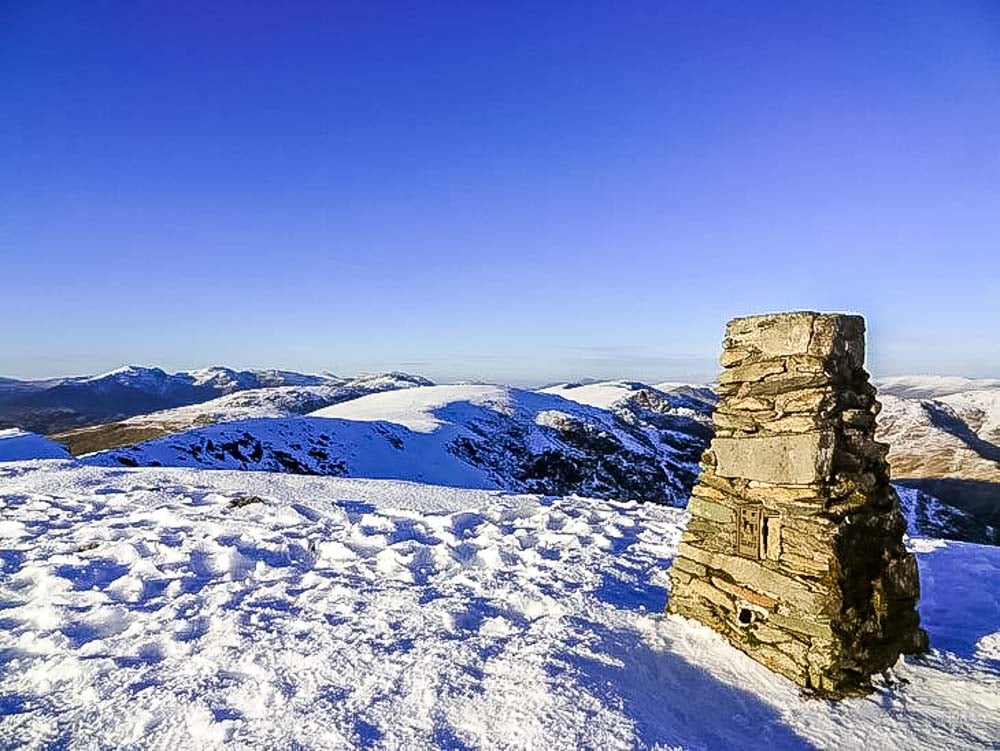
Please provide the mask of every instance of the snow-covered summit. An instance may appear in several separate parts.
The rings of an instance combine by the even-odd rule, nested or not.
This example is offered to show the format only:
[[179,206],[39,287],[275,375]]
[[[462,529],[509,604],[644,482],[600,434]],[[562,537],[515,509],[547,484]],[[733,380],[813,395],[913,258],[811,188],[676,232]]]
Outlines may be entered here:
[[417,433],[430,433],[451,422],[447,413],[462,404],[495,411],[499,414],[513,415],[518,408],[518,397],[529,393],[502,386],[470,384],[448,384],[374,394],[327,407],[311,413],[312,417],[335,418],[364,422],[385,422],[395,424]]
[[235,390],[273,386],[336,384],[345,380],[331,375],[314,375],[274,369],[240,370],[219,366],[169,373],[160,368],[135,365],[128,365],[102,374],[73,378],[60,379],[61,383],[93,384],[100,383],[114,383],[131,388],[153,391],[180,385],[210,388],[228,393]]
[[543,393],[555,394],[580,403],[604,409],[610,409],[614,406],[626,400],[642,389],[650,387],[638,382],[619,380],[612,381],[595,381],[583,383],[564,383],[546,387],[540,390]]
[[582,404],[618,412],[633,411],[637,408],[653,409],[657,413],[688,417],[705,425],[709,425],[709,418],[717,400],[710,387],[676,383],[663,383],[653,386],[641,382],[621,380],[558,384],[541,389],[541,393],[551,393]]
[[432,381],[421,376],[401,371],[390,371],[382,373],[363,373],[349,379],[349,383],[371,391],[384,391],[399,388],[406,388],[418,386],[430,386],[435,385]]
[[96,375],[77,378],[61,379],[61,385],[86,385],[105,389],[116,386],[139,390],[152,394],[161,394],[170,388],[174,381],[171,375],[159,368],[129,365]]

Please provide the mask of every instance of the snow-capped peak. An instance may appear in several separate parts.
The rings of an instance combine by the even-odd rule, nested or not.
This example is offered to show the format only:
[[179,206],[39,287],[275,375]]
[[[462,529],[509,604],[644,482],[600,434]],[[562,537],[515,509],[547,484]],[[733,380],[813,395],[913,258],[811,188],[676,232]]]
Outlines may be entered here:
[[161,369],[156,367],[148,367],[133,365],[128,365],[97,375],[74,380],[79,384],[92,384],[101,385],[110,383],[151,393],[161,393],[169,387],[171,380],[171,376]]
[[126,381],[138,379],[159,379],[167,376],[166,372],[160,368],[135,365],[127,365],[99,374],[91,376],[86,376],[79,379],[81,382],[111,379]]

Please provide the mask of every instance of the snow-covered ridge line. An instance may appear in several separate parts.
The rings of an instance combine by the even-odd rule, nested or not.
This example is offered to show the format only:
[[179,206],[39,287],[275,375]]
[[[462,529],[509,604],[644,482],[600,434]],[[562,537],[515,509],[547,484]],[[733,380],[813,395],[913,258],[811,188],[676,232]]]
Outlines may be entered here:
[[[645,406],[662,408],[643,422],[632,411],[609,411],[580,404],[555,395],[489,385],[448,385],[389,390],[341,402],[305,416],[242,420],[192,430],[84,457],[86,463],[104,466],[183,466],[280,471],[311,474],[405,479],[446,485],[563,494],[574,492],[604,497],[637,498],[676,505],[684,504],[705,439],[684,431],[694,418],[672,413],[668,397],[646,394]],[[707,422],[707,411],[698,417]]]
[[335,384],[292,386],[278,386],[241,390],[216,398],[190,405],[160,410],[114,422],[59,433],[53,437],[63,442],[77,455],[143,442],[162,435],[177,433],[201,426],[252,419],[290,417],[314,411],[319,408],[380,391],[430,385],[425,378],[398,373],[365,376]]
[[[684,505],[698,469],[696,464],[711,435],[710,416],[715,398],[711,392],[682,386],[669,393],[637,382],[617,381],[555,385],[536,392],[479,384],[419,386],[406,382],[393,385],[411,388],[346,400],[305,417],[294,416],[323,393],[339,393],[333,387],[291,387],[242,392],[207,403],[134,418],[119,424],[119,445],[133,435],[139,446],[105,451],[85,461],[110,466],[154,465],[229,468],[404,479],[452,485],[562,494],[575,492],[600,497],[634,498]],[[997,542],[1000,528],[925,493],[906,491],[902,496],[912,532],[979,542]],[[924,414],[917,402],[887,396],[880,424],[892,430],[900,401]],[[897,430],[892,445],[906,448],[908,432]],[[97,428],[77,432],[82,442]],[[147,439],[165,432],[173,434],[151,441]],[[214,427],[184,428],[218,422]]]
[[[905,485],[925,491],[946,505],[930,516],[940,519],[952,518],[961,539],[1000,541],[1000,390],[996,380],[914,376],[881,380],[880,398],[884,407],[878,419],[879,439],[889,443],[893,477]],[[367,379],[362,377],[340,385],[272,386],[238,391],[206,401],[198,395],[199,405],[163,409],[139,408],[133,389],[76,393],[70,388],[61,398],[81,399],[89,406],[104,399],[102,409],[141,411],[148,413],[99,427],[59,432],[55,437],[69,445],[73,453],[80,454],[137,443],[207,425],[263,418],[288,418],[380,389],[427,385],[427,380],[396,373]],[[583,383],[551,385],[540,392],[613,414],[616,420],[628,424],[628,435],[670,445],[685,454],[684,464],[695,463],[698,443],[707,443],[714,395],[709,388],[669,383],[655,387],[631,381],[595,381]],[[428,413],[391,416],[400,409],[383,400],[368,420],[419,419],[441,424],[441,419]],[[568,426],[558,415],[566,410],[555,409],[533,422],[557,431]],[[44,422],[64,419],[64,411],[29,409]],[[550,465],[544,469],[551,475],[564,471],[561,465]],[[492,428],[480,424],[478,443]],[[300,466],[308,467],[313,458],[296,458]],[[5,384],[0,381],[0,418],[4,408],[2,395]],[[937,525],[936,533],[947,534],[945,526]],[[583,471],[582,465],[569,470],[575,475]],[[239,440],[230,433],[223,442]],[[563,483],[563,492],[575,487]],[[497,419],[506,420],[501,410]]]

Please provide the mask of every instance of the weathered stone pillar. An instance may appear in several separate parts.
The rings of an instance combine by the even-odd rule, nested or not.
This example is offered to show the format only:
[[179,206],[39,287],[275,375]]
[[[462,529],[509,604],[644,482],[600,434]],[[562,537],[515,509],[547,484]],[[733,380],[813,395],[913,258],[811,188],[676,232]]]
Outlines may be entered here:
[[874,425],[879,406],[864,367],[864,319],[858,316],[801,312],[735,319],[728,324],[721,362],[724,368],[719,380],[720,401],[714,416],[715,437],[703,457],[702,471],[688,506],[691,517],[670,572],[669,611],[700,621],[726,636],[734,645],[773,670],[825,696],[836,696],[867,690],[870,676],[893,665],[901,653],[920,652],[928,646],[915,609],[920,590],[916,562],[901,543],[905,525],[889,480],[886,445],[874,441]]

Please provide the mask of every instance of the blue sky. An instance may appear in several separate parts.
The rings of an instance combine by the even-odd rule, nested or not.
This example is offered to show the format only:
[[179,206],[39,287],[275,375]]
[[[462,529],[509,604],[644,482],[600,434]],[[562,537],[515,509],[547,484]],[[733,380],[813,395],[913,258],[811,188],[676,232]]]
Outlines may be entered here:
[[710,378],[726,320],[736,315],[799,308],[860,311],[869,319],[869,367],[878,375],[921,372],[1000,377],[1000,5],[990,0],[811,3],[682,2],[416,3],[7,2],[0,10],[0,375],[30,377],[95,372],[134,362],[176,369],[221,364],[351,372],[404,368],[439,379],[470,378],[528,383],[589,376],[658,379]]

